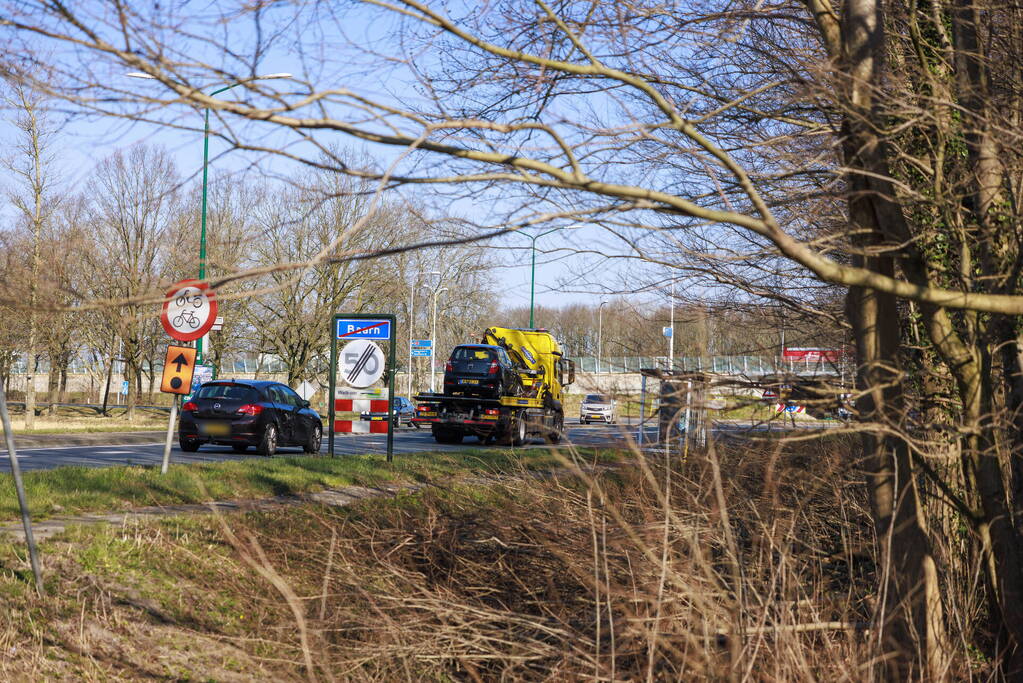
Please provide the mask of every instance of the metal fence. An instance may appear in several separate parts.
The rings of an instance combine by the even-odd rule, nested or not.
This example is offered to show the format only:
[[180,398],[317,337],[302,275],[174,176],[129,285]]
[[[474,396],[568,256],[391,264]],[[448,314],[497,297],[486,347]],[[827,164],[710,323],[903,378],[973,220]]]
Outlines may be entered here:
[[838,376],[849,372],[849,368],[841,363],[812,360],[785,360],[775,357],[747,356],[674,357],[673,364],[667,356],[631,357],[599,357],[586,356],[574,359],[578,372],[605,374],[635,373],[647,368],[668,369],[691,372],[695,371],[731,375],[762,375],[781,372]]

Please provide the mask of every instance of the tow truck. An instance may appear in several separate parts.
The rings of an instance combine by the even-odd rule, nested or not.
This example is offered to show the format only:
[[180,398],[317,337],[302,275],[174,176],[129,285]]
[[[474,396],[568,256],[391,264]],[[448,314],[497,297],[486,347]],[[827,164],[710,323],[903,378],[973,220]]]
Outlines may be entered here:
[[436,393],[423,393],[414,397],[417,403],[416,415],[411,421],[418,426],[430,425],[435,441],[444,444],[460,444],[467,435],[475,435],[482,444],[498,442],[520,447],[531,434],[541,436],[550,443],[559,443],[564,429],[563,397],[565,388],[575,381],[575,366],[572,360],[565,358],[557,340],[546,329],[522,329],[491,327],[486,329],[480,344],[502,346],[514,362],[521,382],[506,390],[511,394],[492,397],[459,396]]

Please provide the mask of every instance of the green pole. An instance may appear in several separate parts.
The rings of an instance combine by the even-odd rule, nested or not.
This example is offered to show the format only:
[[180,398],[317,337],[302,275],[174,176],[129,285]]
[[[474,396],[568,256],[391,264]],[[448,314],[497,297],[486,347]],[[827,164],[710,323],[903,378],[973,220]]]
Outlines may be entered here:
[[535,280],[535,246],[537,237],[532,237],[532,249],[531,278],[530,305],[530,316],[529,327],[534,329],[534,302]]
[[531,279],[530,302],[530,317],[529,328],[535,328],[534,317],[534,304],[535,282],[535,248],[536,240],[541,237],[569,226],[561,226],[539,234],[531,238],[532,242],[531,251],[532,255],[531,260]]
[[[209,110],[208,106],[205,111],[203,165],[201,203],[201,226],[199,252],[199,263],[198,276],[200,281],[204,280],[206,276],[207,228],[207,200],[208,178],[209,129]],[[201,337],[196,341],[197,355],[196,363],[201,363],[203,359],[203,340]],[[214,96],[239,85],[244,82],[239,82],[211,92],[209,96]]]

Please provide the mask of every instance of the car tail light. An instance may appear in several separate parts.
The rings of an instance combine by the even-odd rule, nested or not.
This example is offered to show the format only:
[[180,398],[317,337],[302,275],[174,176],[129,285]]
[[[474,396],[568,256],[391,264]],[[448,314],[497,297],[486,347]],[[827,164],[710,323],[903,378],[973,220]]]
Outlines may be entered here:
[[243,414],[253,416],[259,415],[263,410],[263,406],[258,404],[245,404],[238,408],[236,412],[239,414]]
[[488,374],[497,374],[499,369],[499,364],[497,360],[492,360],[488,370]]
[[431,407],[426,405],[421,405],[416,408],[416,410],[423,412],[425,412],[431,410]]
[[450,372],[454,370],[453,365],[449,360],[445,365],[445,370],[446,372]]
[[186,412],[190,411],[193,412],[197,412],[198,408],[197,404],[191,401],[184,403],[181,408],[182,412]]
[[497,409],[487,409],[484,411],[486,415],[497,415],[499,414],[499,410]]

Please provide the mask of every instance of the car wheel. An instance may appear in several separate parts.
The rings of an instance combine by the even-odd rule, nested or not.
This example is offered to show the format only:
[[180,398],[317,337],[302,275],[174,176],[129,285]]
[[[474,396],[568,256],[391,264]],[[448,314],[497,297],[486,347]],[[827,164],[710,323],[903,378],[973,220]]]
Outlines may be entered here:
[[179,443],[181,450],[185,452],[197,452],[201,444],[198,440],[188,439],[184,438],[180,438]]
[[276,453],[278,442],[278,435],[276,425],[272,423],[266,425],[258,450],[259,454],[265,456],[272,456]]
[[248,448],[248,444],[242,443],[236,443],[232,445],[233,450],[237,453],[245,453]]
[[320,452],[322,440],[322,428],[319,424],[315,424],[304,447],[304,452],[311,454],[316,454]]

